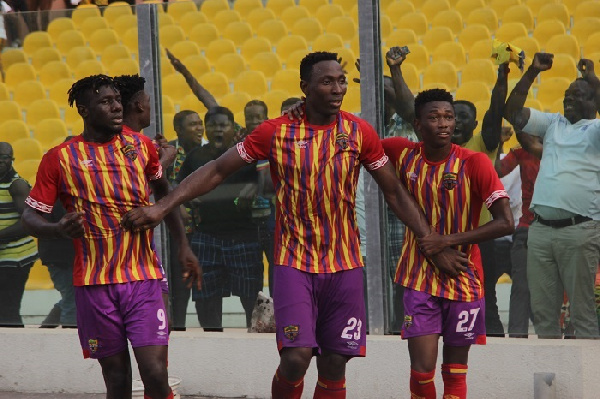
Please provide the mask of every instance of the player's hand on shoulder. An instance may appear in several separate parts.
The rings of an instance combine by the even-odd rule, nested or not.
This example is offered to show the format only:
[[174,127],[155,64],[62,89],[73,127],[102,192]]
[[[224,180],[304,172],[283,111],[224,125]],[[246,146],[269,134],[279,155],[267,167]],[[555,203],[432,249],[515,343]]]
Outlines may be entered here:
[[158,204],[144,207],[135,208],[127,212],[123,217],[121,221],[121,225],[124,229],[136,232],[152,229],[158,225],[164,217],[164,215]]
[[300,120],[303,118],[305,111],[305,100],[302,96],[302,100],[291,106],[284,112],[284,115],[287,115],[290,120]]
[[452,277],[456,277],[462,272],[467,272],[468,258],[466,254],[452,248],[445,248],[444,250],[433,256],[431,258],[435,266],[442,272]]
[[77,212],[69,212],[60,219],[58,223],[58,228],[62,236],[69,238],[81,238],[84,234],[84,224],[83,213]]

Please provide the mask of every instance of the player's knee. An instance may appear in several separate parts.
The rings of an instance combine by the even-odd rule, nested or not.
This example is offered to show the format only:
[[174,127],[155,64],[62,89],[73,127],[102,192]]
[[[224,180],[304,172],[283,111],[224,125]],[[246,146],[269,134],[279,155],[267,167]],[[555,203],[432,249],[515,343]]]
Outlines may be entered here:
[[345,374],[346,365],[348,361],[348,357],[342,355],[329,353],[324,353],[317,358],[317,366],[319,375],[327,379],[332,380],[339,380],[343,378]]
[[297,380],[303,377],[310,364],[312,357],[312,348],[284,348],[281,352],[281,366],[280,368],[286,378],[290,380]]
[[132,374],[131,367],[127,367],[127,365],[123,365],[122,368],[115,364],[107,367],[102,366],[102,372],[107,388],[109,391],[113,390],[120,391],[124,389],[129,385],[132,378]]
[[166,365],[159,361],[148,363],[139,366],[140,376],[145,385],[157,386],[168,385],[168,374],[167,370]]

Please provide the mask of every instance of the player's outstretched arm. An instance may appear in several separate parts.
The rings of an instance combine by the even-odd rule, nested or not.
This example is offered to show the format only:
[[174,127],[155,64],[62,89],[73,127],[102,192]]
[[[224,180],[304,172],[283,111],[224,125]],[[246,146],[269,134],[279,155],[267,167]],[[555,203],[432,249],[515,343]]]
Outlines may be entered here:
[[231,174],[247,164],[239,155],[237,150],[234,146],[217,159],[208,163],[195,171],[187,177],[170,193],[156,203],[155,205],[134,209],[125,214],[120,224],[125,228],[132,230],[143,230],[153,228],[157,225],[175,208],[182,204],[207,193],[212,190]]
[[505,107],[505,103],[508,90],[508,78],[509,68],[508,64],[503,64],[498,66],[498,74],[496,82],[492,92],[489,109],[486,112],[482,124],[482,138],[488,151],[493,151],[500,146],[502,129],[502,121]]
[[38,211],[26,205],[21,218],[22,224],[26,231],[32,236],[39,238],[56,238],[60,237],[71,238],[78,238],[83,236],[84,232],[83,217],[83,213],[73,212],[67,213],[57,222],[50,222]]
[[[396,46],[391,48],[386,54],[386,61],[390,71],[395,93],[395,102],[394,107],[399,116],[404,120],[412,124],[415,118],[414,105],[414,96],[403,77],[401,67],[408,54],[406,48]],[[415,128],[415,132],[418,136],[420,134]]]
[[195,77],[189,71],[186,66],[167,49],[166,48],[166,53],[168,58],[176,71],[182,74],[193,93],[203,104],[207,109],[220,106],[214,97],[205,87],[201,85]]

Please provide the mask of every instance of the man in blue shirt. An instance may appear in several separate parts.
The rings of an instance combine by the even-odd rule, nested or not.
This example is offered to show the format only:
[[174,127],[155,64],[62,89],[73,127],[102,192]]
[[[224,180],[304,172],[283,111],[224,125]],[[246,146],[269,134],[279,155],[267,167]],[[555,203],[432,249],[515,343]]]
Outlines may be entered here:
[[554,55],[547,53],[536,53],[532,64],[515,87],[506,103],[505,116],[517,130],[543,138],[543,152],[539,172],[535,185],[531,208],[535,216],[529,231],[528,246],[528,276],[535,330],[540,338],[561,338],[559,318],[564,290],[568,295],[571,306],[571,320],[577,338],[595,338],[599,336],[598,320],[595,312],[594,289],[595,274],[600,258],[600,121],[595,118],[600,106],[600,81],[594,72],[594,62],[584,59],[579,61],[578,68],[582,75],[573,82],[565,92],[564,103],[564,115],[547,113],[524,107],[528,91],[538,74],[551,68]]

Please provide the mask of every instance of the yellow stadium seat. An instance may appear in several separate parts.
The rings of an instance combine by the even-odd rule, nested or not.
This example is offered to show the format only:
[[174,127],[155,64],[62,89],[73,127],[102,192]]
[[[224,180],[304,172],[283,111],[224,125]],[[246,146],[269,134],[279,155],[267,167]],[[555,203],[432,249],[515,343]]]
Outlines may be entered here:
[[20,63],[12,65],[5,70],[5,79],[4,83],[10,88],[14,88],[20,83],[24,81],[31,80],[37,80],[37,75],[35,70],[32,65],[25,63]]
[[387,47],[400,46],[408,46],[410,50],[410,48],[412,43],[417,43],[418,39],[416,35],[413,30],[409,29],[397,29],[392,31],[388,36],[384,38],[384,43]]
[[70,68],[71,70],[75,71],[81,62],[91,60],[97,60],[96,54],[92,48],[88,47],[73,47],[68,53],[66,57],[66,63]]
[[205,50],[205,55],[209,61],[213,64],[219,59],[222,55],[230,53],[237,53],[235,45],[232,40],[224,39],[217,39],[210,42]]
[[112,76],[129,75],[140,74],[140,68],[138,62],[131,58],[126,59],[118,59],[113,62],[109,64],[108,63],[107,72]]
[[[197,112],[201,115],[207,112],[207,109],[201,101],[200,102],[194,94],[190,94],[183,98],[183,99],[180,103],[180,110],[192,110]],[[170,125],[172,126],[172,117]]]
[[473,10],[467,17],[467,26],[474,24],[482,24],[486,26],[490,31],[490,32],[494,32],[498,27],[498,17],[496,12],[492,9],[487,7]]
[[189,56],[182,60],[184,64],[188,69],[193,76],[201,76],[206,73],[211,72],[212,67],[208,60],[205,56],[201,55],[193,55]]
[[600,18],[600,2],[593,0],[595,1],[584,1],[578,4],[575,9],[573,14],[574,18],[574,26],[581,20],[592,17]]
[[119,36],[123,36],[127,31],[133,27],[137,27],[137,15],[120,15],[115,21],[111,23],[111,26]]
[[562,22],[567,29],[570,25],[570,15],[568,9],[563,3],[557,4],[550,3],[540,8],[540,9],[536,16],[536,21],[538,24],[544,21],[549,20],[554,20]]
[[345,11],[340,5],[334,4],[324,4],[319,7],[316,11],[315,16],[322,26],[324,26],[328,23],[331,18],[345,15]]
[[275,74],[278,71],[282,69],[282,64],[281,60],[277,54],[272,52],[262,52],[254,55],[250,61],[249,66],[251,70],[259,71],[263,73],[267,79],[271,79]]
[[[185,79],[181,74],[177,73],[172,73],[162,79],[162,94],[168,96],[175,100],[177,99],[181,99],[192,92]],[[199,80],[202,85],[204,85],[204,81]],[[213,95],[215,94],[211,92]]]
[[120,44],[111,45],[106,47],[102,52],[100,57],[102,62],[105,66],[113,64],[116,60],[131,60],[132,58],[131,54],[129,50],[125,45]]
[[63,104],[67,106],[68,95],[67,93],[70,88],[75,81],[73,78],[63,78],[57,80],[49,86],[48,94],[48,98],[54,101],[59,105]]
[[564,35],[556,35],[548,40],[545,46],[545,52],[556,54],[560,53],[567,54],[576,59],[580,59],[580,47],[578,42],[575,36],[566,34]]
[[426,0],[419,9],[425,16],[430,22],[439,12],[449,10],[451,9],[450,3],[446,0]]
[[268,0],[266,3],[265,7],[272,10],[275,14],[275,15],[280,16],[283,11],[288,8],[291,7],[295,6],[295,4],[294,0]]
[[0,123],[0,131],[2,131],[2,140],[11,143],[17,140],[25,138],[30,138],[30,132],[29,128],[22,120],[18,119],[11,119]]
[[430,63],[430,54],[428,50],[424,45],[418,44],[414,44],[409,47],[410,52],[407,56],[407,61],[415,65],[421,71],[425,69]]
[[257,8],[253,10],[248,14],[241,14],[245,15],[245,19],[253,28],[253,30],[258,31],[259,26],[263,23],[270,20],[273,21],[277,18],[273,10],[266,8]]
[[585,42],[585,44],[583,48],[585,57],[589,59],[589,55],[595,53],[600,52],[600,32],[596,32],[596,33],[589,35]]
[[53,45],[52,39],[48,33],[43,31],[34,31],[25,36],[23,43],[23,50],[27,55],[32,56],[38,49],[46,47],[52,47]]
[[305,39],[301,36],[297,35],[288,35],[283,38],[277,43],[276,48],[276,53],[283,59],[287,59],[288,55],[297,50],[304,50],[308,53],[309,48],[307,43]]
[[507,22],[509,23],[504,23],[496,30],[495,34],[495,38],[502,42],[510,42],[517,38],[522,37],[528,36],[528,32],[526,27],[522,23],[518,22]]
[[544,47],[546,43],[549,39],[555,35],[562,35],[566,34],[565,25],[561,22],[557,20],[545,20],[547,21],[538,22],[533,32],[533,37],[538,40],[540,46]]
[[[175,114],[171,114],[165,113],[163,111],[162,118],[163,127],[162,129],[162,133],[167,140],[170,141],[175,140],[177,139],[177,135],[174,129],[173,123],[174,115]],[[179,109],[184,110],[184,107]]]
[[593,61],[595,65],[595,71],[600,71],[600,51],[598,52],[586,54],[586,57],[584,57]]
[[288,28],[291,28],[296,21],[302,18],[310,17],[310,13],[306,7],[302,6],[296,6],[288,8],[283,10],[279,18],[281,20],[285,23]]
[[455,35],[460,33],[463,29],[464,24],[463,19],[461,15],[458,11],[454,10],[447,10],[439,12],[432,20],[431,23],[432,27],[446,27],[450,29]]
[[262,99],[267,106],[268,110],[268,114],[270,118],[275,118],[281,114],[281,105],[283,101],[291,97],[287,91],[283,90],[271,90],[263,95]]
[[260,53],[268,52],[272,52],[272,46],[269,40],[265,38],[261,37],[253,37],[246,40],[240,49],[240,54],[247,60],[245,61],[250,61],[254,56]]
[[250,71],[245,71],[239,74],[234,81],[234,88],[235,92],[239,92],[239,91],[248,93],[252,98],[260,98],[267,92],[268,88],[267,82],[265,77],[263,73],[259,71],[252,71],[248,70]]
[[165,47],[170,48],[177,43],[181,42],[186,40],[186,36],[182,28],[178,25],[169,25],[159,28],[159,36],[160,44]]
[[506,10],[511,7],[515,5],[519,5],[521,2],[521,0],[492,0],[488,3],[488,7],[489,7],[494,10],[497,14],[498,15],[503,15]]
[[587,18],[582,18],[576,19],[570,33],[573,36],[583,43],[587,40],[588,37],[595,33],[599,31],[600,27],[600,18],[596,17],[589,17]]
[[25,120],[28,125],[33,126],[37,125],[41,121],[45,119],[60,119],[60,112],[58,107],[56,103],[49,99],[44,98],[31,102],[25,109],[25,113],[26,117]]
[[428,23],[427,19],[423,13],[416,11],[404,15],[399,19],[396,26],[397,28],[410,29],[414,31],[418,36],[424,35],[427,31]]
[[480,101],[489,103],[491,94],[488,85],[482,82],[476,81],[472,81],[461,84],[457,89],[455,96],[454,96],[456,100],[467,100],[473,103]]
[[545,79],[551,77],[564,77],[573,80],[578,76],[577,64],[578,58],[577,60],[567,54],[563,54],[559,53],[554,55],[552,67],[550,70],[544,72],[543,77]]
[[361,110],[361,103],[360,88],[359,84],[354,86],[349,86],[343,100],[342,109],[347,112],[354,113],[359,113]]
[[537,110],[542,111],[545,109],[544,108],[541,102],[534,98],[530,97],[528,97],[525,102],[524,106],[530,108],[536,109]]
[[101,16],[99,8],[95,5],[85,5],[83,6],[78,6],[72,13],[71,17],[74,23],[78,28],[84,25],[84,22],[87,18],[92,17]]
[[84,123],[83,121],[80,117],[77,121],[73,121],[72,123],[67,125],[69,130],[69,134],[73,136],[79,135],[83,133],[84,127]]
[[479,24],[473,24],[466,27],[459,33],[458,37],[458,41],[464,45],[465,49],[469,49],[476,42],[482,40],[487,40],[491,42],[491,34],[489,30],[485,25]]
[[483,82],[489,89],[495,84],[497,73],[497,69],[489,58],[487,59],[480,59],[470,60],[468,64],[464,66],[461,75],[461,84],[464,84],[472,82]]
[[30,138],[25,138],[23,139],[19,139],[12,143],[13,150],[15,161],[20,162],[26,160],[41,160],[43,153],[43,149],[41,145],[36,139]]
[[285,58],[283,59],[285,66],[286,69],[298,69],[303,58],[307,55],[309,51],[305,49],[300,49],[292,52]]
[[133,27],[129,29],[128,29],[122,37],[122,43],[133,53],[137,53],[138,49],[138,29],[137,27]]
[[546,79],[542,76],[541,82],[538,87],[536,99],[542,103],[544,107],[544,109],[548,109],[553,102],[559,99],[563,99],[565,91],[569,86],[572,80],[567,78],[561,77],[551,77]]
[[218,12],[229,9],[229,5],[227,0],[206,0],[202,2],[200,7],[200,11],[210,20],[214,18]]
[[226,26],[232,22],[238,22],[242,20],[240,15],[237,11],[228,9],[224,10],[218,12],[211,20],[216,27],[219,32],[224,32]]
[[114,44],[119,44],[120,40],[115,31],[109,28],[105,29],[99,29],[94,32],[89,39],[89,45],[95,52],[100,53],[107,47]]
[[167,13],[173,17],[176,21],[180,21],[183,16],[188,13],[193,13],[198,12],[198,8],[195,2],[191,1],[177,1],[173,2],[169,2],[167,10]]
[[402,71],[402,75],[409,89],[414,92],[420,90],[421,86],[420,72],[418,68],[413,64],[409,62],[403,62],[401,67]]
[[280,20],[267,20],[261,24],[258,28],[257,32],[257,36],[266,38],[270,41],[272,45],[277,45],[278,41],[289,34],[288,29],[284,22]]
[[11,100],[11,95],[6,85],[2,82],[0,82],[0,101]]
[[18,174],[27,181],[32,184],[35,179],[39,165],[41,160],[27,159],[29,160],[24,160],[19,162],[15,162],[14,167]]
[[324,5],[328,5],[329,4],[329,0],[298,0],[298,4],[307,8],[311,14],[311,15],[315,16],[319,8]]
[[64,108],[64,120],[66,125],[69,130],[73,131],[73,129],[77,124],[79,121],[84,122],[79,114],[75,104],[73,104],[73,107],[68,106]]
[[[273,78],[271,84],[271,90],[281,90],[286,91],[289,93],[300,93],[300,77],[299,70],[295,69],[287,68],[287,69],[278,71]],[[299,69],[299,64],[297,66]]]
[[446,84],[450,89],[452,91],[456,90],[458,83],[457,71],[453,64],[447,61],[438,61],[432,63],[426,67],[423,73],[423,85],[439,83]]
[[502,15],[502,24],[513,22],[518,22],[524,25],[528,31],[532,31],[534,27],[534,18],[533,14],[529,8],[526,4],[516,4],[506,9]]
[[233,22],[228,24],[223,32],[222,37],[226,39],[232,40],[237,47],[241,47],[245,41],[254,36],[252,28],[247,22],[241,21]]
[[176,23],[174,18],[170,15],[163,12],[158,14],[158,19],[159,29],[169,25],[175,25]]
[[[351,81],[355,77],[359,77],[360,74],[358,70],[353,66],[357,57],[354,52],[350,48],[346,47],[337,47],[330,50],[331,53],[336,53],[338,57],[341,61],[342,65],[346,71],[347,80]],[[298,68],[300,64],[298,62],[297,66]]]
[[33,137],[41,143],[42,147],[46,151],[51,148],[51,145],[59,139],[65,140],[68,135],[68,131],[65,122],[61,119],[51,119],[47,118],[40,121],[35,125]]
[[454,41],[455,37],[453,33],[449,28],[445,27],[436,27],[428,30],[422,37],[422,44],[429,49],[430,52],[433,52],[437,46],[445,42]]
[[[541,8],[547,4],[552,4],[567,3],[563,0],[528,0],[524,1],[530,9],[533,14],[537,15]],[[581,1],[579,0],[574,0],[577,1]]]
[[62,32],[68,31],[75,30],[75,24],[71,18],[63,17],[59,17],[54,19],[49,23],[47,32],[55,43]]
[[176,109],[174,101],[167,95],[162,95],[162,112],[165,113],[170,114],[174,114],[176,113]]
[[491,59],[492,49],[492,40],[481,40],[476,42],[470,47],[468,52],[469,62],[474,59]]
[[312,17],[302,18],[298,20],[292,25],[291,32],[292,35],[298,35],[304,37],[309,44],[310,44],[323,33],[323,29],[321,25],[318,20]]
[[242,15],[247,15],[254,10],[259,8],[263,8],[263,4],[261,0],[236,0],[233,4],[233,9],[238,12]]
[[236,77],[247,69],[246,63],[244,59],[240,54],[236,53],[229,53],[221,56],[214,64],[215,70],[221,72],[225,74],[229,80],[234,80]]
[[205,23],[209,22],[207,18],[204,14],[199,11],[191,11],[193,12],[188,12],[180,17],[178,23],[184,31],[188,37],[191,32],[196,25]]
[[97,16],[95,17],[90,17],[86,19],[85,24],[78,28],[83,34],[85,38],[89,40],[89,39],[94,32],[100,29],[105,29],[110,27],[108,21],[101,16]]
[[[236,90],[236,93],[229,93],[219,99],[219,104],[231,110],[234,114],[241,113],[242,115],[246,104],[253,99],[255,99],[245,92]],[[244,118],[238,120],[236,116],[236,121],[242,124],[246,123],[245,122]]]
[[10,120],[23,120],[23,116],[22,113],[21,108],[17,102],[9,100],[0,101],[0,123]]
[[168,47],[169,51],[177,58],[181,60],[193,55],[200,55],[201,51],[199,47],[195,42],[186,40],[187,41],[176,42],[172,47]]
[[230,84],[227,78],[223,73],[217,72],[211,72],[205,74],[201,76],[199,80],[204,87],[212,94],[216,97],[220,97],[230,92]]
[[546,111],[552,113],[562,113],[564,109],[564,105],[563,100],[564,99],[560,98],[556,100],[546,108]]
[[220,36],[216,27],[210,22],[204,23],[198,23],[188,34],[189,40],[194,42],[202,49],[206,49],[213,41],[218,40]]
[[315,40],[312,44],[312,51],[331,51],[331,49],[344,46],[344,43],[342,39],[339,35],[331,33],[324,33],[315,39]]
[[380,18],[380,27],[381,37],[387,37],[393,30],[393,25],[390,18],[389,17],[385,15],[381,15]]
[[19,63],[25,63],[29,62],[28,57],[22,49],[12,48],[5,48],[1,55],[3,68],[6,71],[11,65]]
[[93,59],[95,60],[85,60],[80,63],[74,70],[74,74],[76,79],[80,79],[84,77],[100,74],[105,74],[106,71],[103,65],[100,61]]
[[341,16],[332,18],[327,25],[325,31],[329,33],[335,33],[340,35],[344,41],[349,41],[353,39],[357,34],[357,27],[354,21],[350,17],[346,16]]
[[525,52],[525,68],[531,64],[534,54],[541,51],[541,47],[539,43],[536,38],[529,36],[517,38],[510,43],[520,48]]
[[85,38],[81,32],[74,30],[72,31],[66,31],[60,34],[56,42],[56,46],[62,55],[65,56],[69,53],[72,48],[77,47],[82,47],[87,46],[87,42]]
[[432,57],[432,62],[440,61],[445,60],[451,62],[457,69],[461,69],[467,62],[466,58],[466,54],[465,50],[463,46],[460,42],[445,42],[440,45],[431,53]]
[[470,13],[474,10],[482,8],[486,5],[484,0],[458,0],[453,8],[460,13],[464,20],[466,21]]
[[124,1],[118,1],[111,3],[104,9],[103,13],[103,17],[108,21],[109,25],[113,25],[117,19],[123,16],[128,16],[133,15],[131,6]]
[[61,61],[62,59],[61,55],[58,50],[54,47],[45,47],[39,49],[33,54],[32,59],[32,64],[37,71],[41,70],[44,65],[52,61]]
[[405,15],[411,13],[415,11],[415,7],[411,2],[407,1],[393,1],[385,9],[381,6],[380,6],[383,13],[388,16],[391,20],[393,24],[396,29],[404,29],[406,28],[396,23]]
[[25,108],[34,101],[40,99],[44,99],[47,97],[45,88],[39,81],[31,80],[29,81],[24,81],[18,84],[15,88],[14,93],[13,100],[18,102],[21,107]]

